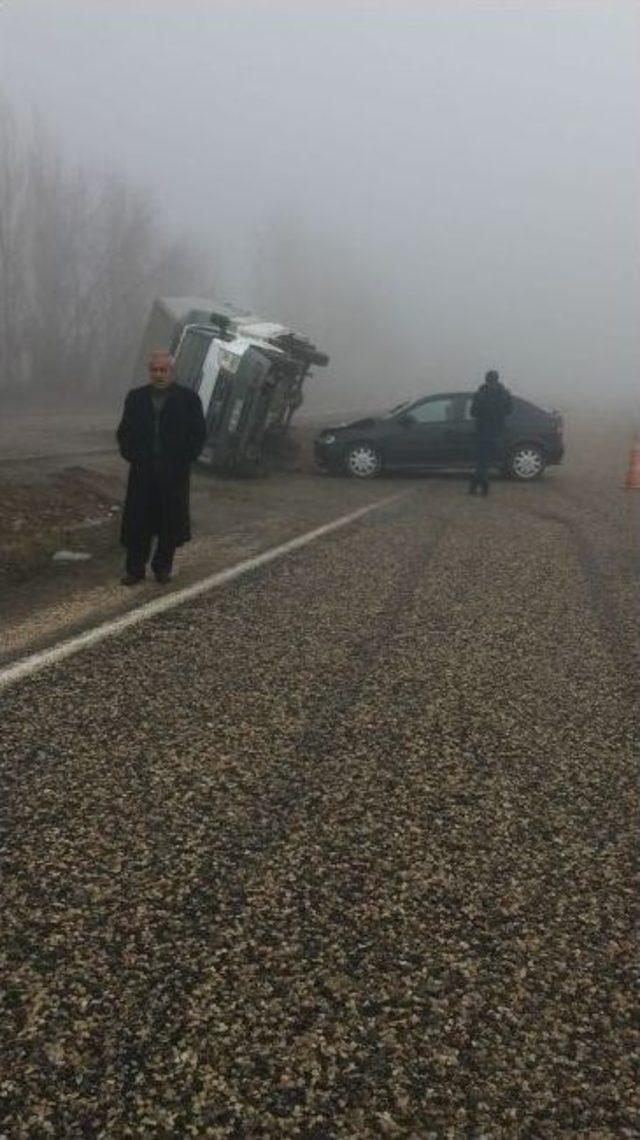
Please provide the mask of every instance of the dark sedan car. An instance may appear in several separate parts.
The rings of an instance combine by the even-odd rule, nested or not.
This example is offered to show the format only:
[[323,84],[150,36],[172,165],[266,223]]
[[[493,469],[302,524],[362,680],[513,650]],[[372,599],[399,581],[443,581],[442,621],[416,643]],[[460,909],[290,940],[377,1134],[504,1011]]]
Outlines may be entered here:
[[[474,464],[474,422],[469,415],[473,392],[459,392],[423,397],[398,405],[385,414],[358,420],[322,431],[315,441],[315,458],[320,468],[347,473],[360,478],[374,477],[383,470],[400,470],[416,472],[443,469],[471,469]],[[513,396],[513,413],[509,416],[497,451],[495,466],[504,474],[522,480],[530,480],[539,476],[547,465],[560,463],[564,452],[562,418],[559,413],[545,410],[524,399]]]

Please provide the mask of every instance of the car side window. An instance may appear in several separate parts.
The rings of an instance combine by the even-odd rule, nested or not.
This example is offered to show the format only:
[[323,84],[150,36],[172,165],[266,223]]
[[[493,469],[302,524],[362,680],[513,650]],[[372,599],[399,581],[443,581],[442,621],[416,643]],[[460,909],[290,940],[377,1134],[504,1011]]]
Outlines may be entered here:
[[[466,421],[471,420],[471,408],[473,397],[474,396],[464,397],[462,412],[462,418]],[[513,420],[517,416],[521,418],[524,410],[522,401],[516,398],[513,398],[513,408],[511,416],[509,418]]]
[[409,414],[414,422],[426,424],[441,424],[449,422],[456,418],[455,401],[451,397],[426,401],[409,409]]

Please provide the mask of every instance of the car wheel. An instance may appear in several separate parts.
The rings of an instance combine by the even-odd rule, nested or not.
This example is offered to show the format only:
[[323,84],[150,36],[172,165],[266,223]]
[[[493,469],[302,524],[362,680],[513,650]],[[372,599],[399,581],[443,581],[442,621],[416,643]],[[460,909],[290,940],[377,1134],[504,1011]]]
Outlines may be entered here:
[[350,475],[360,478],[371,478],[376,476],[381,472],[382,462],[380,454],[372,445],[365,443],[359,443],[350,447],[345,457],[345,463],[347,471]]
[[529,444],[523,444],[511,453],[508,466],[508,474],[512,477],[521,481],[530,481],[540,476],[546,465],[545,457],[543,453],[537,446]]

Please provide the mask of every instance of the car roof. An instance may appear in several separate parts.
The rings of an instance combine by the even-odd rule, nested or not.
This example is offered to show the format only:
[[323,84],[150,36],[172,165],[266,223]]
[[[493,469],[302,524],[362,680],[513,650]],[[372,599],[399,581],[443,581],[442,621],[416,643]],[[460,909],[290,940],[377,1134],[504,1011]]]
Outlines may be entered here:
[[[472,390],[426,393],[412,397],[407,402],[412,404],[416,404],[428,400],[439,399],[472,398],[478,389],[470,389]],[[530,400],[510,392],[513,400],[527,405],[541,411],[544,410]]]
[[[414,397],[407,402],[407,408],[429,400],[444,399],[472,399],[478,388],[472,390],[428,393]],[[555,415],[552,410],[542,407],[531,400],[511,392],[513,403],[518,406],[521,412],[527,412],[536,416],[549,417]]]
[[410,399],[409,403],[418,403],[426,400],[439,399],[447,399],[467,397],[471,397],[474,393],[473,391],[457,391],[453,392],[445,392],[425,393],[414,397]]

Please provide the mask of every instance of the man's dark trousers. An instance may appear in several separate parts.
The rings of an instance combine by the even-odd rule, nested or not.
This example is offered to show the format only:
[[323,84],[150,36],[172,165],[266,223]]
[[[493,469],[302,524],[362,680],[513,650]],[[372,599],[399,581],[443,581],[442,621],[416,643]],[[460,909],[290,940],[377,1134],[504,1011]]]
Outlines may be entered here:
[[471,481],[470,490],[473,494],[479,487],[485,496],[489,493],[489,473],[495,450],[495,439],[493,435],[483,432],[476,432],[476,466]]
[[154,537],[158,537],[151,564],[154,575],[171,575],[176,546],[168,537],[165,531],[159,476],[157,472],[149,484],[145,526],[135,535],[135,539],[127,546],[126,569],[128,574],[137,578],[144,578],[151,551]]

